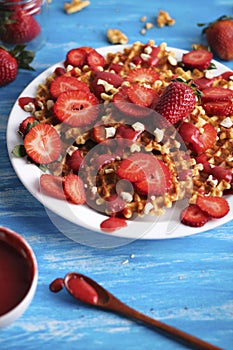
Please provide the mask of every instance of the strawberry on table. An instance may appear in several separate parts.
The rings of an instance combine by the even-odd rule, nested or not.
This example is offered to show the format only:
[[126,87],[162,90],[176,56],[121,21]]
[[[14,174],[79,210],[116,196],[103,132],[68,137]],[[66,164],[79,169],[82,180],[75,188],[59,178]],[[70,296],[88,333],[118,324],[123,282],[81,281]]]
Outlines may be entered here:
[[15,12],[8,17],[5,17],[0,27],[0,40],[5,43],[10,44],[23,44],[27,43],[31,41],[39,35],[41,31],[41,28],[39,24],[33,16],[29,14],[22,10]]
[[98,104],[99,102],[97,98],[90,92],[85,91],[81,90],[73,90],[71,91],[67,91],[60,94],[57,99],[53,107],[54,108],[54,112],[59,121],[75,127],[83,126],[91,124],[98,116]]
[[188,68],[193,69],[195,68],[200,70],[204,70],[208,68],[210,66],[213,56],[211,52],[203,49],[199,49],[195,50],[192,50],[187,53],[183,54],[182,59],[183,64]]
[[72,203],[77,204],[84,204],[86,201],[86,196],[84,188],[84,184],[81,178],[77,175],[71,173],[66,176],[64,183],[64,192],[67,197]]
[[[218,19],[208,24],[203,30],[203,34],[205,34],[206,40],[211,49],[220,59],[229,61],[233,59],[233,21],[232,17],[228,16],[222,16]],[[199,26],[203,26],[207,24],[199,24]]]
[[203,211],[195,204],[190,204],[187,208],[183,209],[180,216],[181,222],[182,223],[185,225],[192,227],[201,227],[205,225],[210,219],[210,216]]
[[196,100],[194,90],[189,85],[184,82],[180,81],[173,81],[165,88],[162,94],[159,98],[155,108],[156,112],[162,115],[166,120],[172,124],[174,124],[183,119],[187,117],[194,108],[196,103]]
[[208,215],[213,218],[221,218],[223,217],[229,212],[230,208],[228,203],[226,199],[222,197],[212,196],[198,196],[197,199],[196,203],[199,208]]
[[61,150],[61,142],[60,137],[55,128],[49,124],[43,124],[39,123],[32,127],[25,137],[24,142],[24,146],[27,154],[35,163],[40,164],[46,164],[50,163],[54,161],[59,157]]
[[18,69],[24,69],[33,70],[33,69],[29,64],[33,59],[35,54],[31,51],[26,51],[24,45],[16,45],[13,49],[9,51],[5,49],[2,46],[0,49],[0,86],[2,86],[7,84],[15,80],[16,77],[18,72]]

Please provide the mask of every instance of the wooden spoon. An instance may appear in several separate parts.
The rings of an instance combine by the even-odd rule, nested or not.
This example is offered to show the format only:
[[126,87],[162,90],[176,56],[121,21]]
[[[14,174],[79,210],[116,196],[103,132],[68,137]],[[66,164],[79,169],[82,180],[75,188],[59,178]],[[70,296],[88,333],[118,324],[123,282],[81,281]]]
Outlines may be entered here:
[[81,301],[94,306],[121,314],[134,320],[139,321],[145,325],[160,332],[165,335],[193,349],[206,350],[220,350],[222,349],[196,337],[148,316],[128,306],[122,302],[96,282],[90,278],[82,274],[71,272],[66,275],[64,279],[58,278],[50,284],[50,291],[56,292],[60,290],[65,286],[68,291],[72,296]]

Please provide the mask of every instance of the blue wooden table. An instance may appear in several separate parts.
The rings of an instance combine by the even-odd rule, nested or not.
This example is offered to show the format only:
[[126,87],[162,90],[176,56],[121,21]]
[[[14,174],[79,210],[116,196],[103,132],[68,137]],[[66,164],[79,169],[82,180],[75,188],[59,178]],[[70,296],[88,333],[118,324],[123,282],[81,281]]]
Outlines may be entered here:
[[[60,0],[52,0],[49,5],[49,17],[46,30],[48,36],[46,44],[36,55],[33,64],[35,72],[20,71],[15,81],[0,89],[0,137],[1,141],[0,192],[0,224],[18,232],[27,239],[35,252],[39,268],[39,279],[36,294],[30,306],[20,319],[10,326],[0,331],[0,349],[41,349],[45,350],[54,349],[60,350],[77,349],[89,350],[118,349],[183,349],[184,347],[142,326],[120,316],[88,307],[75,300],[64,291],[54,294],[49,291],[49,284],[55,277],[64,277],[67,272],[74,271],[82,273],[96,280],[127,304],[150,316],[174,326],[225,349],[233,349],[233,221],[211,230],[183,238],[163,240],[139,240],[110,249],[102,249],[74,242],[60,232],[50,219],[44,207],[26,190],[17,177],[10,163],[6,146],[6,129],[8,117],[12,107],[20,92],[40,73],[53,64],[64,59],[66,52],[71,48],[83,45],[97,48],[108,45],[106,34],[108,28],[119,28],[129,37],[129,43],[139,40],[145,42],[153,38],[157,44],[164,41],[170,46],[189,50],[192,44],[201,41],[201,29],[197,26],[197,22],[209,22],[224,14],[233,15],[233,0],[146,1],[132,0],[92,0],[90,5],[81,11],[68,16],[63,9],[64,2]],[[139,19],[143,16],[147,16],[147,21],[155,23],[155,19],[160,9],[167,10],[176,21],[174,26],[159,28],[156,25],[142,36],[141,31],[144,25]],[[83,228],[77,227],[79,233],[90,234]],[[233,61],[224,63],[233,70]]]

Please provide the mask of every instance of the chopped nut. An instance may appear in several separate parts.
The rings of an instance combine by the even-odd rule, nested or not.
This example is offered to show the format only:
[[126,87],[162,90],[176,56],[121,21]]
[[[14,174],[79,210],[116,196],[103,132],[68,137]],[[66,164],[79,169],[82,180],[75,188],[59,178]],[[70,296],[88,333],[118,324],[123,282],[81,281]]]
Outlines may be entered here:
[[163,27],[164,25],[168,25],[170,26],[175,24],[175,20],[171,18],[168,12],[166,11],[160,10],[158,15],[157,18],[157,24],[159,27]]
[[142,16],[140,20],[142,22],[146,22],[147,18],[147,16]]
[[154,26],[154,24],[150,22],[147,22],[145,25],[145,27],[147,30],[153,28]]
[[72,0],[71,3],[64,2],[64,8],[67,14],[70,14],[81,11],[83,8],[87,7],[90,3],[90,1],[74,0]]
[[141,31],[141,34],[144,35],[146,34],[146,29],[144,27]]
[[126,44],[128,41],[128,39],[126,35],[118,29],[108,29],[107,33],[107,37],[110,43],[115,44]]

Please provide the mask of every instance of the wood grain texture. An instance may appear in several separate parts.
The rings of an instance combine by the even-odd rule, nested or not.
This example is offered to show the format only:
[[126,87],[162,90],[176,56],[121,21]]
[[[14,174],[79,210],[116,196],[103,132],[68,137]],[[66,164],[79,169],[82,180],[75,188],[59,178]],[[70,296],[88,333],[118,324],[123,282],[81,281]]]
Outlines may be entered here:
[[[31,245],[37,257],[39,269],[39,279],[36,294],[29,308],[20,319],[10,326],[0,331],[0,350],[30,349],[85,350],[125,349],[129,350],[170,349],[184,349],[181,345],[125,318],[84,305],[74,300],[65,290],[55,295],[49,291],[49,285],[54,278],[65,276],[67,272],[74,271],[82,273],[96,280],[121,300],[144,313],[183,330],[225,349],[230,350],[233,346],[233,221],[212,230],[192,236],[178,239],[150,241],[136,241],[111,249],[99,249],[74,242],[64,235],[53,225],[44,208],[24,187],[18,179],[10,163],[6,147],[6,131],[8,116],[17,97],[26,85],[50,65],[63,60],[68,49],[83,45],[98,47],[109,45],[106,38],[107,28],[119,28],[128,36],[131,43],[137,40],[145,41],[153,39],[158,43],[165,41],[171,46],[189,50],[192,43],[203,41],[196,23],[201,22],[208,22],[224,14],[232,15],[232,1],[211,0],[169,1],[141,1],[137,0],[113,1],[92,0],[91,5],[84,10],[73,15],[66,15],[63,10],[63,1],[57,0],[50,3],[47,27],[48,39],[46,44],[36,55],[34,62],[35,72],[20,72],[14,82],[0,89],[0,142],[1,146],[0,185],[0,223],[22,234]],[[152,28],[143,36],[139,33],[144,24],[139,20],[144,14],[150,22],[154,21],[159,9],[167,10],[176,21],[174,27]],[[88,236],[92,234],[82,227],[77,227],[77,233]],[[233,69],[233,62],[225,62],[229,69]]]

